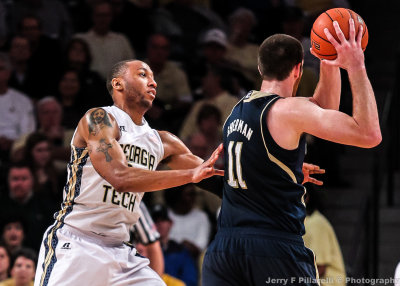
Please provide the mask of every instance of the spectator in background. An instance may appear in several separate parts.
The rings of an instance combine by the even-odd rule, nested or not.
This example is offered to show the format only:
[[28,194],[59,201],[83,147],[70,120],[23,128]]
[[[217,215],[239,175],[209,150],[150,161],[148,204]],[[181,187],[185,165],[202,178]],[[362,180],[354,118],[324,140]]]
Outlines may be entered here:
[[72,33],[72,27],[69,15],[63,3],[58,0],[21,0],[16,2],[12,10],[12,16],[14,27],[22,19],[24,15],[31,14],[41,20],[43,32],[47,37],[60,40],[64,44],[68,41]]
[[30,64],[32,69],[39,75],[46,75],[46,84],[41,86],[42,89],[41,94],[38,98],[39,99],[45,95],[52,94],[56,88],[55,80],[56,82],[61,56],[61,43],[56,39],[51,38],[42,33],[42,23],[37,16],[27,15],[22,17],[18,26],[18,33],[29,40],[31,52]]
[[[216,214],[218,209],[221,205],[221,199],[214,194],[199,187],[195,185],[196,193],[197,191],[195,206],[200,209],[205,210],[209,216],[210,222],[212,223],[213,231],[216,224]],[[193,153],[201,158],[207,158],[207,154],[209,154],[209,148],[210,146],[204,134],[200,132],[198,132],[189,137],[187,141],[187,146]],[[219,159],[215,165],[219,164],[220,160]],[[223,168],[223,166],[219,166],[218,168]],[[223,160],[221,162],[223,165]]]
[[17,251],[23,247],[24,243],[25,236],[26,230],[26,223],[21,215],[15,214],[7,214],[2,218],[1,229],[1,240],[4,244],[10,254],[13,255]]
[[[139,206],[139,214],[140,216],[138,221],[131,230],[131,236],[130,240],[135,246],[139,252],[150,260],[149,266],[156,272],[161,276],[164,272],[164,261],[161,248],[160,241],[159,242],[160,235],[158,232],[150,214],[144,202],[142,201]],[[142,253],[137,247],[138,244],[140,244],[141,248],[146,253]]]
[[231,95],[227,90],[231,83],[229,73],[226,69],[218,67],[211,67],[204,77],[202,86],[204,99],[197,101],[193,106],[183,123],[179,136],[183,141],[198,131],[198,127],[196,125],[197,118],[199,111],[203,105],[208,104],[216,107],[220,111],[222,122],[226,119],[237,102],[237,98]]
[[208,244],[210,235],[211,227],[206,213],[203,211],[194,207],[196,196],[196,192],[192,183],[184,186],[175,188],[173,191],[168,191],[164,193],[167,204],[170,208],[168,215],[172,219],[173,224],[169,234],[171,239],[184,246],[190,253],[196,262],[200,253],[205,250]]
[[[183,281],[176,278],[166,273],[162,273],[160,276],[166,285],[167,286],[184,286],[186,285]],[[152,256],[149,252],[149,248],[140,242],[137,242],[134,244],[138,254],[142,256],[150,259],[151,255]]]
[[175,63],[169,60],[170,50],[170,41],[165,35],[159,34],[154,34],[149,37],[147,49],[147,62],[152,69],[157,86],[157,95],[152,108],[147,112],[147,117],[151,125],[159,129],[164,129],[174,133],[178,131],[183,118],[186,114],[192,100],[191,93],[186,73]]
[[31,249],[27,248],[23,248],[16,252],[12,258],[11,269],[11,278],[4,281],[0,282],[0,286],[33,286],[34,284],[33,279],[34,281],[36,265],[37,257],[36,253]]
[[106,88],[105,82],[97,72],[90,70],[90,66],[92,61],[92,58],[88,44],[83,40],[79,38],[74,38],[67,45],[65,56],[64,70],[74,69],[78,74],[82,92],[85,98],[81,99],[81,105],[83,102],[84,109],[88,109],[97,106],[105,106],[112,105],[112,100]]
[[307,215],[304,222],[306,234],[303,237],[305,246],[311,249],[314,253],[316,257],[316,263],[321,281],[321,286],[342,286],[346,285],[346,274],[341,251],[333,228],[325,216],[320,213],[318,209],[320,204],[317,192],[312,185],[308,185],[307,188],[306,207]]
[[30,164],[30,167],[34,176],[34,192],[39,195],[44,196],[52,200],[56,204],[60,204],[62,200],[62,192],[64,184],[65,172],[58,172],[52,157],[51,143],[45,135],[39,132],[34,132],[29,135],[26,142],[24,160]]
[[0,217],[5,217],[10,214],[19,214],[26,223],[26,237],[30,238],[24,243],[28,246],[36,250],[39,249],[43,233],[50,224],[52,219],[52,214],[56,211],[54,204],[45,197],[41,197],[33,192],[33,188],[34,180],[33,175],[27,163],[20,162],[12,164],[9,170],[8,176],[9,194],[8,198],[2,199],[0,202]]
[[253,87],[258,86],[261,82],[261,78],[257,67],[258,63],[257,54],[258,56],[258,45],[254,44],[249,41],[253,27],[256,25],[256,18],[251,10],[244,8],[238,8],[229,18],[230,29],[229,36],[229,45],[227,50],[226,59],[239,65],[242,73],[247,79],[253,83]]
[[207,72],[208,69],[214,66],[226,69],[232,77],[232,82],[229,88],[235,94],[241,94],[240,90],[244,87],[250,90],[253,84],[247,80],[241,72],[241,68],[237,63],[227,60],[226,56],[228,47],[228,40],[225,32],[219,29],[213,28],[208,30],[202,35],[200,37],[199,41],[200,45],[199,54],[197,57],[193,57],[188,64],[188,74],[190,74],[190,83],[192,87],[197,93],[200,88],[202,79]]
[[[53,151],[53,157],[55,161],[56,168],[61,171],[65,169],[70,156],[70,144],[74,131],[73,129],[67,129],[61,125],[62,117],[62,107],[55,97],[48,96],[39,101],[36,106],[39,126],[38,131],[44,134],[51,143]],[[27,138],[31,134],[26,134],[18,139],[13,145],[12,150],[12,159],[14,162],[23,159],[23,152]]]
[[75,36],[86,41],[90,49],[92,57],[91,69],[97,72],[105,79],[108,72],[115,63],[124,60],[133,59],[135,55],[134,51],[130,44],[128,39],[122,34],[111,31],[110,27],[112,19],[112,6],[107,2],[101,1],[92,5],[93,9],[92,14],[93,25],[88,32],[76,34]]
[[58,84],[58,98],[61,104],[63,111],[63,117],[61,123],[66,129],[71,129],[75,128],[84,114],[87,110],[84,105],[85,99],[85,94],[82,94],[81,90],[81,86],[78,73],[74,70],[69,69],[63,72]]
[[11,259],[10,255],[4,243],[0,243],[0,282],[6,280],[9,276],[10,261]]
[[209,147],[208,148],[207,156],[202,159],[208,158],[212,154],[212,150],[214,150],[221,142],[220,131],[220,127],[222,124],[221,114],[220,110],[216,107],[208,104],[204,104],[200,109],[198,113],[196,122],[199,132],[204,135]]
[[14,140],[25,134],[32,132],[36,126],[34,117],[33,106],[30,99],[24,94],[12,88],[9,88],[8,84],[12,70],[11,63],[7,54],[4,53],[0,53],[0,160],[6,163],[9,159],[9,153]]
[[167,208],[161,205],[155,205],[152,211],[152,215],[156,225],[157,229],[160,234],[160,239],[164,257],[165,265],[165,273],[181,280],[188,286],[197,286],[197,276],[198,278],[195,262],[186,248],[182,245],[171,239],[169,234],[172,227],[173,223],[168,214]]
[[9,55],[12,65],[12,72],[9,83],[9,86],[14,88],[24,93],[33,100],[37,100],[43,96],[43,85],[41,79],[42,75],[33,70],[30,63],[31,55],[30,44],[28,39],[22,36],[15,35],[11,40],[9,50]]
[[[192,152],[194,154],[204,159],[208,158],[211,153],[212,155],[212,148],[216,148],[221,142],[220,125],[221,127],[221,112],[214,105],[204,104],[199,110],[196,123],[197,124],[198,132],[190,136],[187,140],[187,146]],[[196,186],[196,193],[197,191],[195,206],[206,211],[212,224],[213,230],[216,225],[216,213],[221,204],[221,199],[215,195]],[[218,168],[223,169],[223,156],[222,155],[214,165]]]

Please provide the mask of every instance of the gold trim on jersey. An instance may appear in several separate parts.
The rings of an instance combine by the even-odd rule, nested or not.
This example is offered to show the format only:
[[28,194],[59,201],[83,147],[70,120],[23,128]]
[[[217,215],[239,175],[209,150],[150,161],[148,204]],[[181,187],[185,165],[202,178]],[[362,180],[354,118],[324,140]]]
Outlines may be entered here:
[[[264,145],[267,152],[267,154],[270,160],[275,163],[289,175],[293,181],[293,182],[297,183],[296,177],[290,168],[288,167],[278,159],[270,153],[267,147],[264,136],[263,127],[262,121],[263,115],[267,107],[273,102],[279,98],[280,97],[277,97],[273,99],[267,104],[266,105],[261,113],[260,118],[260,123],[261,133]],[[264,94],[265,97],[266,95],[266,93],[262,93]]]
[[316,280],[319,286],[320,284],[321,286],[319,276],[318,266],[317,268],[316,258],[315,254],[312,249],[308,248],[312,253],[313,255],[314,261],[314,265],[316,273]]
[[302,205],[303,204],[306,208],[305,200],[304,199],[307,192],[305,186],[304,188],[304,184],[303,186],[304,192],[301,198]]
[[[58,230],[63,223],[63,220],[66,215],[68,209],[71,205],[76,193],[77,173],[79,170],[79,166],[84,158],[88,155],[88,151],[86,147],[78,159],[74,159],[71,168],[71,175],[68,181],[68,191],[62,210],[58,214],[56,218],[57,223],[52,228],[50,232],[47,236],[47,243],[48,251],[45,258],[44,263],[44,267],[43,272],[41,277],[40,286],[44,285],[44,280],[49,269],[50,264],[55,253],[55,248],[53,248],[52,241],[56,231]],[[73,158],[77,158],[78,154],[77,155],[76,147],[72,145]]]
[[253,91],[249,98],[244,100],[244,102],[251,102],[253,100],[264,97],[269,96],[274,94],[272,93],[268,93],[261,91]]

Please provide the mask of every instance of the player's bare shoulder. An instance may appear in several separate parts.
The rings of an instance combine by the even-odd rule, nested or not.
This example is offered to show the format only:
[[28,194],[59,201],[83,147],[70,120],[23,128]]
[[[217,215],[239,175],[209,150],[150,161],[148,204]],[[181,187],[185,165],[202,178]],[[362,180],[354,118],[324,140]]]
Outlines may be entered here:
[[103,108],[99,107],[88,110],[79,122],[76,134],[74,138],[74,145],[78,147],[86,147],[89,139],[92,139],[102,135],[102,134],[106,133],[117,139],[120,135],[118,126],[116,121],[114,117]]

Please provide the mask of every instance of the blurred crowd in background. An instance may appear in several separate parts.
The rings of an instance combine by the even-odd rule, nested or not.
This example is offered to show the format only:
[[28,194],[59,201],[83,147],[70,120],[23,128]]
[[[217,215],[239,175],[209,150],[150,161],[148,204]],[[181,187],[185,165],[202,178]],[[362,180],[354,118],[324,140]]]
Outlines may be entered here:
[[[15,254],[27,247],[38,252],[44,231],[53,221],[53,213],[59,209],[62,199],[70,153],[70,142],[79,120],[89,108],[113,104],[106,88],[105,78],[112,65],[119,61],[136,58],[147,62],[153,71],[158,86],[156,99],[145,117],[152,128],[169,131],[179,136],[196,155],[206,159],[222,140],[221,127],[236,102],[250,90],[259,89],[260,79],[257,66],[258,45],[267,37],[275,33],[284,33],[294,36],[303,43],[305,54],[303,77],[297,95],[311,97],[318,81],[319,60],[310,54],[310,32],[313,21],[321,12],[333,7],[351,7],[347,0],[252,0],[248,1],[196,0],[64,0],[1,0],[0,5],[0,212],[1,219],[0,281],[12,275],[13,279],[22,279],[14,268],[14,260],[3,263],[3,253]],[[214,233],[220,199],[190,184],[176,190],[146,194],[144,200],[150,211],[162,207],[168,210],[157,217],[156,225],[169,250],[178,254],[183,268],[172,273],[189,285],[197,285],[202,255]],[[309,138],[308,159],[327,169],[326,183],[343,184],[335,158],[341,150],[315,138]]]

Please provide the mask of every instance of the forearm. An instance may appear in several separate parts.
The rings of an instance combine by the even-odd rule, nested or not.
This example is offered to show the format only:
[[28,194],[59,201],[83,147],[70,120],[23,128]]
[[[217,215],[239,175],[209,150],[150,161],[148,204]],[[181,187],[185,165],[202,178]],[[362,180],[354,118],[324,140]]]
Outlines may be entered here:
[[378,121],[378,116],[377,107],[373,90],[370,82],[367,75],[365,67],[349,72],[349,79],[352,92],[353,96],[353,117],[359,125],[366,126],[371,126]]
[[164,259],[159,240],[147,246],[148,257],[150,261],[150,266],[157,274],[161,276],[164,272]]
[[193,181],[193,169],[185,170],[171,170],[153,171],[127,167],[122,170],[115,170],[114,184],[110,182],[118,192],[148,192],[162,190],[194,182]]
[[374,139],[379,141],[377,144],[381,141],[381,133],[379,123],[379,119],[376,102],[373,89],[367,75],[365,67],[361,67],[355,70],[350,70],[348,73],[352,92],[353,96],[353,117],[359,128],[361,133],[370,138],[374,141]]
[[313,101],[322,108],[327,109],[339,110],[341,91],[341,80],[340,71],[339,67],[327,65],[324,61],[321,61],[320,66],[320,78],[313,97]]

